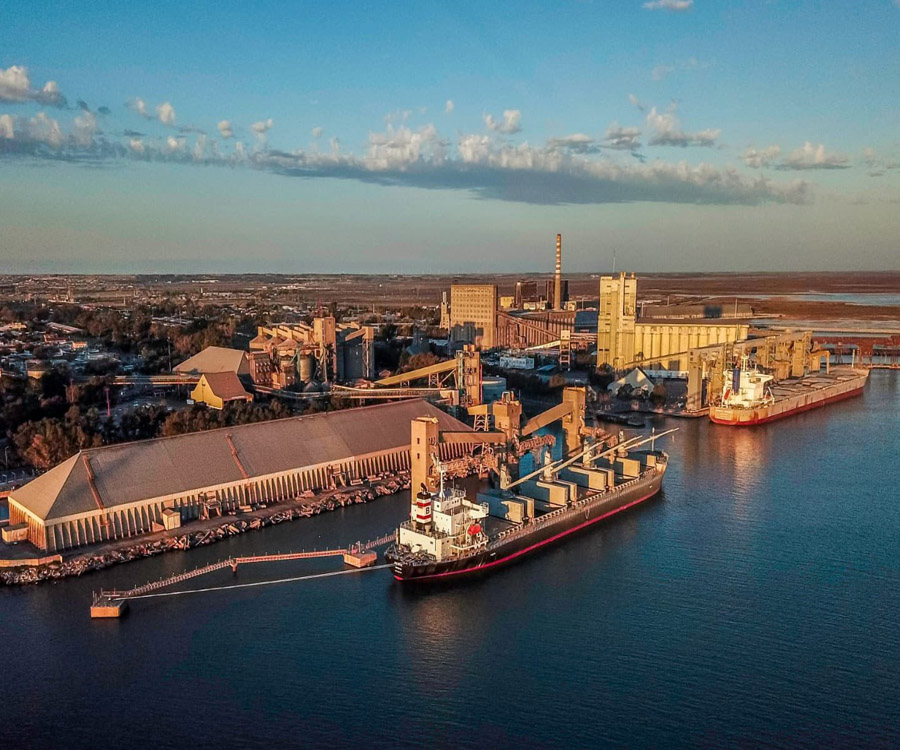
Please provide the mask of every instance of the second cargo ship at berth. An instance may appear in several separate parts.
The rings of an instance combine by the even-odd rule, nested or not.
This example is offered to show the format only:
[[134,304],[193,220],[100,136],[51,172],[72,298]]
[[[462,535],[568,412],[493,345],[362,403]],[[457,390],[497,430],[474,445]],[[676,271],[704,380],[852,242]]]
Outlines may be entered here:
[[747,426],[763,424],[858,395],[863,391],[868,377],[868,370],[849,367],[834,367],[828,372],[817,372],[798,377],[776,381],[773,376],[748,366],[746,357],[740,366],[727,371],[719,405],[710,406],[709,417],[714,423],[732,426]]

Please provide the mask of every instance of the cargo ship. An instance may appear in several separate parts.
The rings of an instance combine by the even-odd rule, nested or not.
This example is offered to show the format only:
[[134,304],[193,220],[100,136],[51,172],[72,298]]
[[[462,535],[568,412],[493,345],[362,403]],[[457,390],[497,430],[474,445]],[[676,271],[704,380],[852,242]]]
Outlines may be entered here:
[[[386,552],[386,560],[393,565],[393,576],[400,581],[436,581],[489,570],[510,562],[648,500],[659,493],[668,462],[667,454],[654,448],[652,442],[675,429],[643,439],[633,438],[601,453],[593,446],[565,461],[550,463],[512,483],[503,471],[499,489],[478,493],[474,499],[463,489],[445,484],[442,471],[440,485],[436,492],[428,492],[424,486],[412,499],[410,518],[397,529],[395,542]],[[650,450],[639,450],[646,443],[651,443]]]
[[836,367],[825,373],[816,372],[800,377],[775,381],[773,376],[749,366],[747,358],[743,358],[741,366],[726,370],[720,403],[709,408],[709,417],[713,423],[732,426],[746,426],[762,424],[858,395],[862,392],[868,377],[868,370],[846,367]]

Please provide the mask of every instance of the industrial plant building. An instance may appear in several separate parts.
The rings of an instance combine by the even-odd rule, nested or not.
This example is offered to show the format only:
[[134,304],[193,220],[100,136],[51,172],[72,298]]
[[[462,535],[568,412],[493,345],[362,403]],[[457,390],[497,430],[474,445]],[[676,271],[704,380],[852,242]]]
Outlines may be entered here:
[[259,326],[257,336],[250,341],[250,373],[255,384],[275,388],[284,388],[317,380],[321,382],[337,381],[341,382],[373,378],[375,374],[374,355],[374,331],[370,326],[336,323],[335,318],[330,316],[315,317],[311,325],[303,323],[290,323]]
[[[442,431],[465,432],[471,429],[425,401],[415,400],[311,415],[84,450],[9,495],[10,527],[27,529],[27,540],[42,551],[56,552],[98,542],[134,536],[168,528],[212,512],[229,512],[243,507],[295,498],[302,493],[342,485],[383,472],[410,468],[410,422],[420,417],[436,417]],[[447,457],[461,456],[466,449],[464,445],[446,444]]]
[[610,365],[617,371],[640,363],[645,369],[678,372],[688,371],[689,350],[720,344],[732,343],[748,338],[749,324],[721,317],[700,319],[639,318],[637,314],[637,278],[632,274],[621,273],[614,276],[601,276],[597,336],[597,366]]
[[498,287],[492,283],[482,285],[451,285],[449,320],[450,341],[474,344],[483,349],[495,347],[495,333],[498,308]]
[[451,341],[473,344],[484,350],[496,347],[516,349],[545,345],[562,337],[564,329],[571,334],[575,331],[575,312],[564,308],[569,299],[568,282],[561,277],[562,249],[562,235],[557,234],[554,276],[546,280],[543,296],[539,296],[538,281],[517,281],[513,295],[499,297],[497,285],[451,285],[449,311],[445,299],[441,307],[442,327],[448,328]]

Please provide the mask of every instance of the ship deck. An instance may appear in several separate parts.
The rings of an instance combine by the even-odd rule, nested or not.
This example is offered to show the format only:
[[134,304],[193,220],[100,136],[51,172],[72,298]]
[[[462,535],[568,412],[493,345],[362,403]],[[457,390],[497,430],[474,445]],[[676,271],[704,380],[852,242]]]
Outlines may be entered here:
[[841,369],[835,368],[829,373],[815,373],[799,378],[790,378],[779,381],[771,385],[770,389],[776,402],[796,396],[823,390],[835,385],[853,380],[859,377],[860,373],[851,369]]

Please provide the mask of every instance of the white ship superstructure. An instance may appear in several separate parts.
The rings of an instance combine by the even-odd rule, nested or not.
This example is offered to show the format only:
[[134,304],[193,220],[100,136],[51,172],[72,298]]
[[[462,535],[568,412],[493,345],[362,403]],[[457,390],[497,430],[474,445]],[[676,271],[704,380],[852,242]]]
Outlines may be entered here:
[[406,545],[413,554],[426,554],[438,561],[471,554],[487,544],[488,538],[482,521],[490,514],[487,503],[476,503],[468,499],[465,490],[446,486],[442,486],[437,493],[420,492],[413,498],[410,518],[399,526],[398,543]]
[[773,403],[774,399],[771,393],[769,384],[774,380],[774,376],[760,372],[757,368],[749,368],[749,358],[743,357],[740,367],[736,367],[730,370],[726,370],[722,396],[722,405],[731,408],[751,408]]

